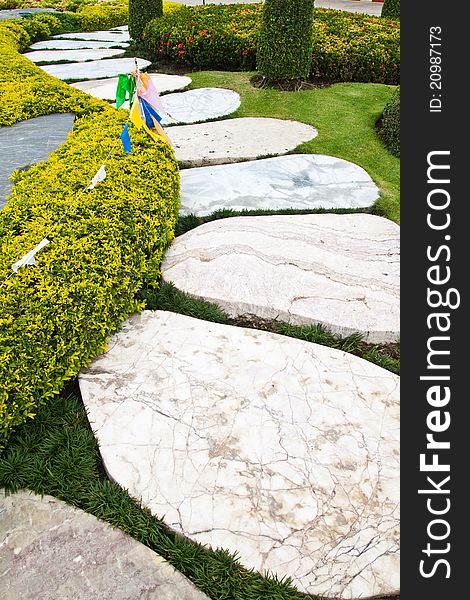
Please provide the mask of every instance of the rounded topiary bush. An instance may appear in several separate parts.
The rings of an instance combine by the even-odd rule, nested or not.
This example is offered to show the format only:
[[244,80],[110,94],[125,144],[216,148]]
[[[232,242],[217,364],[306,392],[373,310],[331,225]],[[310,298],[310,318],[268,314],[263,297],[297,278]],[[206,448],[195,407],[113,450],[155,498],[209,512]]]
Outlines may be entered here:
[[128,22],[130,36],[135,40],[140,40],[143,32],[147,24],[153,19],[162,16],[163,12],[163,0],[129,0],[129,24]]
[[392,155],[399,157],[400,155],[400,91],[399,87],[390,98],[385,107],[381,118],[378,124],[378,131],[380,137]]
[[266,0],[263,11],[262,24],[258,42],[257,61],[257,68],[260,74],[270,81],[276,82],[308,79],[312,60],[312,31],[314,0]]
[[382,10],[381,16],[394,19],[400,19],[400,0],[384,0],[384,4]]

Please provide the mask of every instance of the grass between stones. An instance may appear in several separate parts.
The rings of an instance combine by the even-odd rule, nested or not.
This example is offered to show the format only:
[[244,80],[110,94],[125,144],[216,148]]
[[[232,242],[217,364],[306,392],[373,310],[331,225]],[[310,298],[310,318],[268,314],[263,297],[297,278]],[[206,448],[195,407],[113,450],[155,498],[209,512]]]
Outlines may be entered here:
[[276,321],[268,321],[257,318],[232,318],[221,308],[217,304],[195,298],[176,288],[172,283],[162,282],[158,289],[147,289],[141,292],[141,299],[146,300],[146,307],[150,310],[162,310],[178,313],[203,320],[230,325],[267,331],[334,348],[356,355],[396,374],[400,374],[400,344],[377,345],[367,344],[359,333],[343,337],[336,336],[320,324],[298,326]]
[[219,87],[232,89],[241,95],[241,107],[229,117],[269,117],[296,120],[310,124],[317,128],[319,133],[316,138],[298,147],[293,153],[312,153],[327,154],[356,163],[366,170],[381,190],[380,197],[374,205],[373,212],[399,222],[400,217],[399,196],[399,160],[391,155],[377,136],[375,126],[388,100],[396,88],[381,84],[359,83],[343,83],[321,88],[302,90],[294,92],[255,88],[250,81],[254,73],[203,71],[189,74],[193,81],[192,87]]

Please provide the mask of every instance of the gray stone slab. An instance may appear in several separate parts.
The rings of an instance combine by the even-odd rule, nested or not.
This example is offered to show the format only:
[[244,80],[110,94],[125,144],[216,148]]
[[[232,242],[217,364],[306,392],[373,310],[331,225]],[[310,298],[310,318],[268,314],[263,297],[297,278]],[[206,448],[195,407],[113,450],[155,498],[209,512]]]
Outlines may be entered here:
[[243,316],[301,324],[320,323],[335,333],[345,336],[359,331],[369,343],[383,343],[398,342],[400,333],[399,288],[399,226],[389,220],[369,214],[314,214],[310,215],[284,215],[228,218],[206,223],[177,238],[167,253],[162,268],[165,281],[171,281],[180,289],[196,297],[217,303],[233,317]]
[[163,105],[173,119],[165,118],[162,122],[164,125],[174,123],[187,123],[187,124],[219,118],[231,114],[237,110],[240,105],[240,98],[239,94],[231,90],[219,88],[199,88],[185,92],[165,95],[162,99]]
[[[200,543],[237,552],[246,567],[290,577],[301,591],[323,597],[352,599],[389,596],[399,590],[399,377],[355,356],[323,346],[262,331],[212,323],[173,313],[147,311],[132,317],[110,341],[108,352],[94,361],[79,377],[82,395],[108,473],[170,527]],[[233,287],[246,283],[232,272]]]
[[[105,80],[101,79],[91,80],[73,83],[72,86],[82,90],[97,98],[110,101],[115,100],[116,96],[116,91],[118,80],[117,76]],[[190,77],[184,76],[172,75],[156,73],[150,73],[150,78],[160,94],[161,93],[182,89],[190,85],[192,81]]]
[[50,40],[40,41],[35,43],[30,46],[30,50],[66,50],[89,49],[112,48],[118,47],[121,48],[125,48],[129,47],[129,44],[124,42],[112,42],[77,40],[70,40],[48,39]]
[[0,127],[0,146],[2,150],[0,154],[0,207],[4,204],[4,200],[12,187],[12,183],[9,178],[14,169],[46,160],[50,153],[63,143],[66,139],[73,126],[74,120],[74,115],[70,113],[43,116],[20,122],[9,127]]
[[318,132],[313,126],[295,121],[270,118],[238,118],[192,125],[175,126],[166,131],[175,150],[176,157],[181,163],[193,166],[200,166],[229,163],[258,158],[264,156],[285,154],[303,143],[311,140],[317,136]]
[[245,210],[264,209],[276,210],[285,209],[346,208],[361,208],[370,207],[378,197],[379,190],[365,170],[350,162],[330,156],[306,154],[283,156],[240,163],[188,169],[181,170],[181,214],[194,214],[198,216],[206,216],[219,209]]
[[3,600],[209,600],[194,585],[154,552],[122,532],[86,513],[49,496],[40,497],[25,491],[6,497],[0,489],[0,550],[1,596]]
[[53,39],[65,39],[88,40],[118,42],[129,42],[130,38],[128,32],[123,30],[116,30],[111,31],[80,32],[72,33],[65,33],[53,36]]
[[[42,65],[40,68],[51,75],[63,80],[86,80],[98,78],[107,78],[114,77],[122,73],[126,73],[135,70],[134,58],[118,58],[116,59],[110,59],[86,62],[87,63],[54,64]],[[150,61],[137,58],[139,68],[143,69],[150,65]]]
[[25,53],[24,56],[35,63],[60,63],[65,62],[69,63],[76,62],[82,62],[98,60],[122,56],[125,54],[125,49],[121,49],[117,48],[113,49],[85,49],[63,50],[38,50]]

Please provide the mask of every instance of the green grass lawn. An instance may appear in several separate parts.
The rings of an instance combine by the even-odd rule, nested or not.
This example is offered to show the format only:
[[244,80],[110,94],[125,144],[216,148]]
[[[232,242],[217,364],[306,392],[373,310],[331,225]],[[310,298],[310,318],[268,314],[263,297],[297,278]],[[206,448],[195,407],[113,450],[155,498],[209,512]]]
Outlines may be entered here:
[[241,107],[231,117],[248,117],[259,116],[298,120],[315,126],[319,133],[315,139],[298,147],[294,153],[318,153],[331,155],[354,162],[366,170],[381,190],[381,194],[374,208],[374,212],[398,222],[400,217],[399,198],[399,160],[388,152],[376,134],[375,124],[395,87],[381,84],[343,83],[333,85],[329,87],[292,92],[256,88],[249,82],[254,73],[202,71],[189,74],[193,80],[193,87],[224,87],[237,91],[241,97]]

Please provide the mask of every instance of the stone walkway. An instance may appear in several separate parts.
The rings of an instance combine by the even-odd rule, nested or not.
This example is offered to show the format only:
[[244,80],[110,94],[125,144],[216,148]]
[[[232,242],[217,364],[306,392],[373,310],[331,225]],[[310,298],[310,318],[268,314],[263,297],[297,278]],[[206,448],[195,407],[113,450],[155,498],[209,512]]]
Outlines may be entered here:
[[[109,475],[176,531],[202,543],[239,553],[244,566],[290,577],[301,592],[348,600],[398,593],[398,509],[399,503],[398,441],[399,377],[351,354],[263,331],[215,324],[171,313],[146,311],[130,318],[110,341],[110,349],[79,375],[81,392]],[[163,264],[164,278],[193,295],[218,303],[231,314],[302,323],[322,323],[341,335],[360,331],[371,343],[398,341],[399,249],[398,225],[379,217],[365,214],[344,215],[320,214],[229,218],[207,223],[176,239]],[[322,132],[307,124],[277,119],[235,118],[213,121],[236,111],[240,100],[234,92],[212,89],[171,93],[166,101],[177,121],[192,123],[200,114],[202,124],[173,125],[167,131],[181,165],[208,165],[182,171],[182,213],[208,214],[215,208],[318,208],[369,208],[379,191],[363,168],[333,157],[290,153]],[[113,100],[117,74],[133,69],[133,59],[105,59],[41,67],[65,79],[85,80],[72,85],[101,98]],[[83,42],[128,43],[126,28],[55,37],[69,49],[94,51],[99,47],[83,48]],[[184,90],[192,80],[180,76],[154,75],[158,91]]]
[[42,497],[23,492],[6,497],[0,490],[0,552],[1,600],[202,600],[209,600],[194,585],[154,552],[120,531],[86,513],[49,496]]

